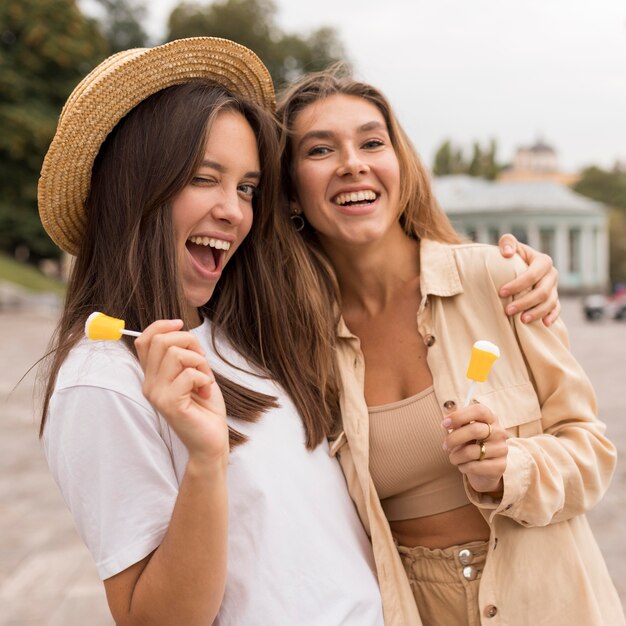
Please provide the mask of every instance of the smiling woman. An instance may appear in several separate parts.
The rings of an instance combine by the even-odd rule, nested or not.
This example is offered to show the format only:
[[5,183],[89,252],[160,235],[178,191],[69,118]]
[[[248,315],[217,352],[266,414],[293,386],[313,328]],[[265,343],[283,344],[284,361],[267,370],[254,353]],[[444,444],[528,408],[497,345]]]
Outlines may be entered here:
[[[270,624],[382,626],[382,608],[368,542],[347,492],[339,464],[330,456],[327,440],[338,415],[338,390],[326,334],[311,331],[327,327],[327,305],[309,295],[317,290],[302,244],[278,212],[279,165],[273,89],[267,70],[252,52],[228,40],[200,38],[175,41],[153,49],[127,50],[104,61],[75,89],[64,109],[42,171],[39,198],[42,221],[57,244],[76,256],[65,306],[47,367],[41,431],[48,463],[103,580],[116,625],[260,625]],[[143,331],[135,341],[91,342],[82,335],[86,318],[94,311],[104,311]]]
[[[299,198],[306,198],[307,209],[305,215],[321,241],[337,239],[358,244],[377,239],[391,224],[396,222],[399,202],[400,166],[382,115],[376,107],[364,100],[352,96],[336,95],[314,103],[297,116],[293,129],[295,139],[293,167],[295,184],[299,192],[292,199],[293,210],[298,213],[303,211]],[[352,174],[352,179],[346,179],[345,174]]]
[[172,217],[182,284],[186,300],[189,304],[188,315],[198,325],[201,321],[197,309],[208,301],[226,265],[250,231],[253,218],[253,200],[260,177],[260,168],[255,135],[250,125],[242,114],[225,109],[216,116],[207,133],[205,152],[202,162],[189,183],[172,201]]
[[[595,397],[589,381],[569,351],[567,335],[561,322],[526,324],[517,312],[507,319],[509,282],[529,276],[522,258],[504,260],[496,248],[461,240],[432,194],[428,175],[384,95],[373,86],[354,79],[340,67],[307,76],[286,90],[277,108],[283,131],[285,188],[293,213],[303,216],[302,235],[329,299],[338,315],[334,348],[341,379],[342,428],[331,447],[340,458],[353,499],[372,541],[387,625],[476,626],[483,623],[625,625],[622,608],[584,514],[604,495],[615,465],[615,448],[605,435],[605,425],[597,419]],[[475,341],[488,339],[499,346],[503,354],[473,404],[469,404],[465,364]]]

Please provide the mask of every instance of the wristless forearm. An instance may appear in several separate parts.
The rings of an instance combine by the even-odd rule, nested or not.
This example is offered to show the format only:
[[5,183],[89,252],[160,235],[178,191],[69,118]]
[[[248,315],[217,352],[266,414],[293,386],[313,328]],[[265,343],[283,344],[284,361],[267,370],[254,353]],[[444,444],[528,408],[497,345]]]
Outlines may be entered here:
[[203,464],[190,460],[182,482],[169,527],[163,541],[150,560],[138,579],[132,594],[129,610],[130,624],[149,624],[153,626],[178,623],[188,626],[212,623],[219,609],[224,591],[226,576],[227,551],[228,507],[225,463]]

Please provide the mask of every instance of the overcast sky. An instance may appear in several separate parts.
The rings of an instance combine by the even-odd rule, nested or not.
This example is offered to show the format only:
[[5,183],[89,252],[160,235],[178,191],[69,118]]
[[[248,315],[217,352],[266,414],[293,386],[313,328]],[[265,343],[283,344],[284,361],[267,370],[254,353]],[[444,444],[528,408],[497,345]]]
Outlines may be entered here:
[[[279,8],[279,23],[285,30],[305,33],[324,24],[336,27],[359,77],[382,89],[390,99],[400,119],[427,164],[431,166],[434,151],[446,137],[469,149],[474,139],[484,144],[492,137],[498,141],[500,161],[510,161],[517,146],[530,145],[540,137],[557,150],[562,168],[571,171],[589,164],[611,167],[617,158],[626,164],[626,0],[324,0],[275,0]],[[166,20],[178,0],[150,0],[148,31],[156,38],[163,37]]]

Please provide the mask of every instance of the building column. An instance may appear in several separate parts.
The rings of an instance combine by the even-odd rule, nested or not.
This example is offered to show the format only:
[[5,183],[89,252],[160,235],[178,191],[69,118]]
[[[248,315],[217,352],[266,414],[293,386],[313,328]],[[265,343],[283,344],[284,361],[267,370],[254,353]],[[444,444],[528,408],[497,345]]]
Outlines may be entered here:
[[499,230],[501,236],[506,233],[511,233],[512,229],[511,225],[509,221],[501,221],[498,226]]
[[536,250],[540,250],[540,233],[539,228],[536,222],[532,221],[527,224],[528,244]]
[[482,223],[477,225],[476,229],[477,235],[477,241],[481,243],[490,243],[489,238],[489,233],[486,224]]
[[554,266],[558,269],[564,287],[568,287],[570,282],[569,279],[570,272],[569,267],[569,247],[568,234],[569,230],[567,224],[562,223],[557,225],[555,230],[554,253]]
[[594,235],[594,229],[592,225],[584,225],[581,229],[581,240],[580,244],[581,264],[581,287],[584,289],[592,287],[597,287],[599,283],[597,260],[595,253],[595,247],[596,243]]

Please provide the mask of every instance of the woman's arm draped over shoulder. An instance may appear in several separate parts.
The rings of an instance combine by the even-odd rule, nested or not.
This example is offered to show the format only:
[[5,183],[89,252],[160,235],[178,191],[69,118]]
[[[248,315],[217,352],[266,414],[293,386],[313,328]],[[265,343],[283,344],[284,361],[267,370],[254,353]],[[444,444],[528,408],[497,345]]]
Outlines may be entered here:
[[521,321],[527,324],[541,318],[546,326],[550,326],[559,316],[561,307],[559,302],[557,286],[558,280],[558,271],[554,266],[550,256],[519,242],[512,234],[504,234],[499,241],[499,246],[502,256],[509,259],[517,252],[529,267],[516,278],[501,287],[499,292],[501,297],[507,297],[511,295],[517,295],[518,299],[506,308],[506,314],[512,316],[522,312]]

